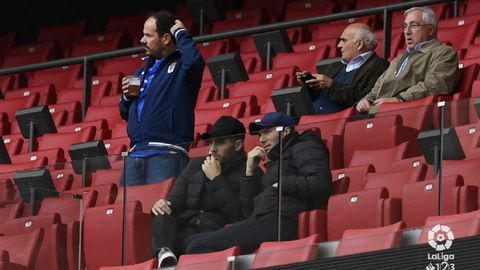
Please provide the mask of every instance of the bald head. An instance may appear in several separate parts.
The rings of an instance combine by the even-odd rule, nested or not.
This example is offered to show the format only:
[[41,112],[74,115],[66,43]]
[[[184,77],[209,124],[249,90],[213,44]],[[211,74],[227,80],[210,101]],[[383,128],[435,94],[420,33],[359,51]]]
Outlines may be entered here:
[[377,40],[375,34],[373,33],[368,25],[361,23],[354,23],[347,26],[342,33],[338,47],[341,48],[342,58],[345,62],[348,62],[355,57],[363,53],[374,50],[377,45]]

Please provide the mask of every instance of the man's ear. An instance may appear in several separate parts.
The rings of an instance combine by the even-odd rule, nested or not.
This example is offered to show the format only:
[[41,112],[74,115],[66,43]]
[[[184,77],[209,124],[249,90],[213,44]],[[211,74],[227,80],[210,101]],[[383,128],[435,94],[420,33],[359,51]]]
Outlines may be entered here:
[[365,43],[364,40],[360,39],[357,41],[356,42],[356,43],[358,51],[362,51],[365,47]]
[[291,133],[292,130],[291,127],[285,127],[284,130],[284,132],[283,132],[285,136]]
[[244,140],[238,139],[236,141],[235,139],[234,145],[235,151],[238,152],[242,150],[244,145]]

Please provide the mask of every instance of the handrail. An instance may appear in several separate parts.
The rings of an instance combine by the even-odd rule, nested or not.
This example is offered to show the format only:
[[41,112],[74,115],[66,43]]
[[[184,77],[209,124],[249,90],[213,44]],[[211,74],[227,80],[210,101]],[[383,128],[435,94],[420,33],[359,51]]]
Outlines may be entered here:
[[[423,6],[432,4],[452,2],[455,16],[458,14],[458,4],[459,0],[419,0],[409,2],[394,4],[386,6],[363,9],[331,14],[285,22],[280,22],[225,32],[193,37],[194,41],[198,43],[202,42],[206,42],[239,36],[250,35],[265,32],[325,22],[352,18],[377,14],[384,13],[384,20],[383,57],[387,59],[390,55],[391,20],[392,20],[392,11],[403,10],[416,6]],[[144,48],[140,46],[136,47],[128,48],[79,57],[49,61],[45,62],[21,66],[0,69],[0,76],[18,73],[78,64],[84,64],[84,94],[82,106],[82,114],[84,118],[90,104],[91,90],[92,66],[93,61],[101,60],[145,52]]]

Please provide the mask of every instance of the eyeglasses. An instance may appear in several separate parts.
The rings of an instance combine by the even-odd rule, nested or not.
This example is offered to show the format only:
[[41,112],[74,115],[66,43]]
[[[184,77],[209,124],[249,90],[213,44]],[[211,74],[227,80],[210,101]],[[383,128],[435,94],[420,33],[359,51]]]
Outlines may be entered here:
[[431,26],[431,24],[421,24],[413,23],[409,25],[405,24],[402,25],[402,29],[404,30],[408,29],[415,30],[419,27],[424,26]]

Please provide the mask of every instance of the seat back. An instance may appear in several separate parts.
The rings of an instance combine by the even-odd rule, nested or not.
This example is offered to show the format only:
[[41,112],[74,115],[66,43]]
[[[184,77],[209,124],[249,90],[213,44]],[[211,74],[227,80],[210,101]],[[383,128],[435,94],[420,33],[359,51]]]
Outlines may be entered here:
[[260,246],[254,258],[251,269],[257,269],[289,264],[305,262],[316,259],[317,247],[316,243],[318,243],[319,237],[318,235],[311,235],[311,236],[298,240],[274,242],[263,242]]
[[427,168],[423,165],[409,170],[394,172],[385,172],[367,173],[367,179],[365,183],[364,189],[371,189],[383,187],[387,188],[390,198],[401,198],[404,185],[408,183],[414,183],[424,179]]
[[[157,183],[144,185],[130,186],[127,189],[127,202],[138,201],[140,202],[142,206],[143,212],[149,214],[151,213],[151,209],[155,202],[162,198],[165,199],[173,185],[174,181],[174,178],[170,178],[163,181]],[[124,200],[124,189],[122,186],[119,190],[115,203],[122,203]]]
[[388,148],[383,149],[369,150],[355,150],[349,163],[349,167],[354,167],[366,165],[371,164],[375,167],[375,172],[386,172],[390,171],[392,162],[398,160],[404,159],[408,147],[410,142],[405,142],[396,146]]
[[346,230],[343,234],[336,251],[335,256],[344,256],[359,253],[383,250],[399,247],[402,234],[402,230],[406,225],[401,221],[394,224],[382,227],[376,228],[350,230]]
[[10,261],[12,263],[18,264],[22,266],[26,269],[33,269],[43,238],[44,234],[44,230],[42,228],[26,233],[19,234],[6,236],[0,236],[0,250],[4,250],[8,252]]
[[180,270],[194,270],[207,270],[214,269],[223,270],[227,270],[231,269],[231,263],[227,258],[231,256],[236,256],[240,255],[240,248],[236,246],[230,248],[221,251],[201,254],[187,254],[181,255],[175,269]]

